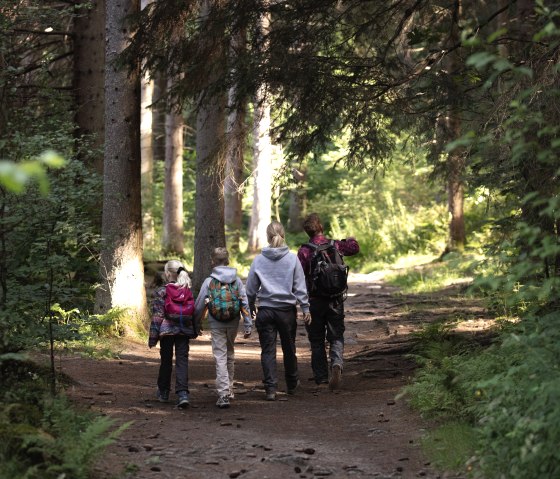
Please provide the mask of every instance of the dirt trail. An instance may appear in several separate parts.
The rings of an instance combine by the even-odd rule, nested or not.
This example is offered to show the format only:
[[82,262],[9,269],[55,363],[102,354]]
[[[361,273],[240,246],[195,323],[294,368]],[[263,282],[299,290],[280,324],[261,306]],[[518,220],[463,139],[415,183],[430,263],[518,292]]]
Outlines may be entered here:
[[[155,385],[159,361],[159,351],[143,345],[128,344],[118,360],[97,361],[77,358],[64,358],[62,367],[77,383],[67,391],[71,398],[122,422],[134,421],[115,444],[110,447],[96,469],[95,477],[172,478],[197,479],[239,477],[246,479],[260,478],[438,477],[423,457],[418,443],[425,425],[403,400],[394,399],[412,372],[413,366],[401,353],[409,346],[408,332],[419,328],[426,315],[410,315],[415,306],[403,309],[403,297],[392,296],[394,290],[370,275],[354,275],[346,304],[346,362],[341,390],[332,392],[307,380],[311,376],[309,348],[303,325],[298,326],[298,358],[302,386],[293,397],[280,393],[277,402],[266,402],[261,384],[260,352],[256,331],[250,340],[238,339],[236,350],[236,396],[228,410],[220,410],[215,406],[214,367],[208,335],[204,335],[191,343],[190,372],[191,406],[185,410],[178,410],[173,403],[161,404],[155,400]],[[282,364],[279,360],[279,378],[283,378]]]

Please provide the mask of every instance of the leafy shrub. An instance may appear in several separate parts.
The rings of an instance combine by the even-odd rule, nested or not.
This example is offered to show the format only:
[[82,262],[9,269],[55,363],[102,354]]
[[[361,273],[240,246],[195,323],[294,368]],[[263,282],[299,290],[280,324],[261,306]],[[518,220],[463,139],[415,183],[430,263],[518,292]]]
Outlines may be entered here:
[[0,357],[0,373],[2,380],[0,389],[0,477],[12,478],[19,477],[34,479],[69,477],[80,479],[90,477],[90,467],[107,445],[111,444],[127,425],[115,429],[114,421],[105,417],[97,417],[89,413],[80,412],[70,406],[67,400],[62,396],[52,397],[47,394],[46,371],[31,363],[5,355]]

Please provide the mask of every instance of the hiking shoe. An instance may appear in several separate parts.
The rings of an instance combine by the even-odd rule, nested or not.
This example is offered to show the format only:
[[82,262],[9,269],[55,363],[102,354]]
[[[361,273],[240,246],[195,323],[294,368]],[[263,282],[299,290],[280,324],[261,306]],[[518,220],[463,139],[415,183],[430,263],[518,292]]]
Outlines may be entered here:
[[288,388],[287,390],[287,394],[292,395],[294,395],[297,389],[299,388],[300,384],[300,380],[298,380],[296,384],[293,386]]
[[342,373],[342,368],[339,364],[335,364],[332,368],[330,381],[329,382],[329,389],[332,390],[336,389],[340,386]]
[[275,401],[276,399],[276,392],[272,390],[268,390],[270,391],[266,391],[266,401]]
[[168,402],[169,398],[169,390],[161,390],[158,388],[156,395],[157,398],[159,402]]
[[178,393],[178,399],[177,406],[180,408],[185,408],[190,405],[188,393],[185,391],[181,391],[179,392]]
[[226,395],[219,397],[216,403],[216,406],[219,408],[229,408],[230,406],[229,397]]

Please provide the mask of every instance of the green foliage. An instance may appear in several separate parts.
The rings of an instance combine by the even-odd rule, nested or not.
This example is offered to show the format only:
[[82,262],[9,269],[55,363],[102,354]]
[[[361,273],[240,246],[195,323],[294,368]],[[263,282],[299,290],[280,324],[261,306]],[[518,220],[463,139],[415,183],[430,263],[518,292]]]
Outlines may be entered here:
[[0,477],[4,478],[23,477],[31,479],[70,477],[88,479],[93,461],[99,456],[107,445],[111,444],[128,425],[115,428],[115,422],[108,418],[76,411],[64,397],[49,398],[46,391],[45,370],[33,364],[12,358],[0,362],[0,373],[2,380],[0,388]]
[[42,194],[47,194],[49,187],[46,168],[61,168],[66,162],[58,155],[50,150],[42,154],[39,158],[18,163],[7,161],[0,161],[0,186],[4,187],[9,191],[15,193],[23,193],[27,184],[34,180],[38,183],[39,189]]
[[340,161],[346,150],[344,139],[340,139],[330,152],[308,165],[308,212],[317,212],[323,220],[326,232],[336,238],[355,236],[360,243],[360,255],[347,259],[353,269],[368,272],[378,268],[381,264],[394,261],[397,257],[409,254],[432,253],[440,252],[444,247],[447,228],[441,189],[430,181],[432,170],[426,163],[425,152],[402,140],[397,142],[399,147],[393,158],[393,164],[382,171],[368,170],[346,170]]
[[469,284],[472,280],[475,273],[478,262],[477,257],[473,255],[463,255],[455,253],[448,253],[443,260],[433,261],[430,263],[407,268],[402,271],[397,271],[386,276],[385,278],[389,283],[400,287],[404,293],[421,293],[434,292],[449,286],[460,284]]
[[421,444],[423,449],[434,466],[442,470],[458,470],[463,469],[465,465],[475,452],[477,438],[475,429],[471,424],[463,422],[449,422],[427,433],[422,439]]

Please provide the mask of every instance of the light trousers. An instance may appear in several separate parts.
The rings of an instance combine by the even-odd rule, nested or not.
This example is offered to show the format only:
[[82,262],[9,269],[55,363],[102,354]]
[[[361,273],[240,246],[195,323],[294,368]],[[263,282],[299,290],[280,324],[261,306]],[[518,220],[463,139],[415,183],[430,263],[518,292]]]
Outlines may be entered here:
[[229,328],[211,329],[212,350],[215,361],[216,371],[216,389],[219,396],[228,396],[233,387],[235,366],[234,368],[234,343],[238,332],[237,327],[227,327]]

